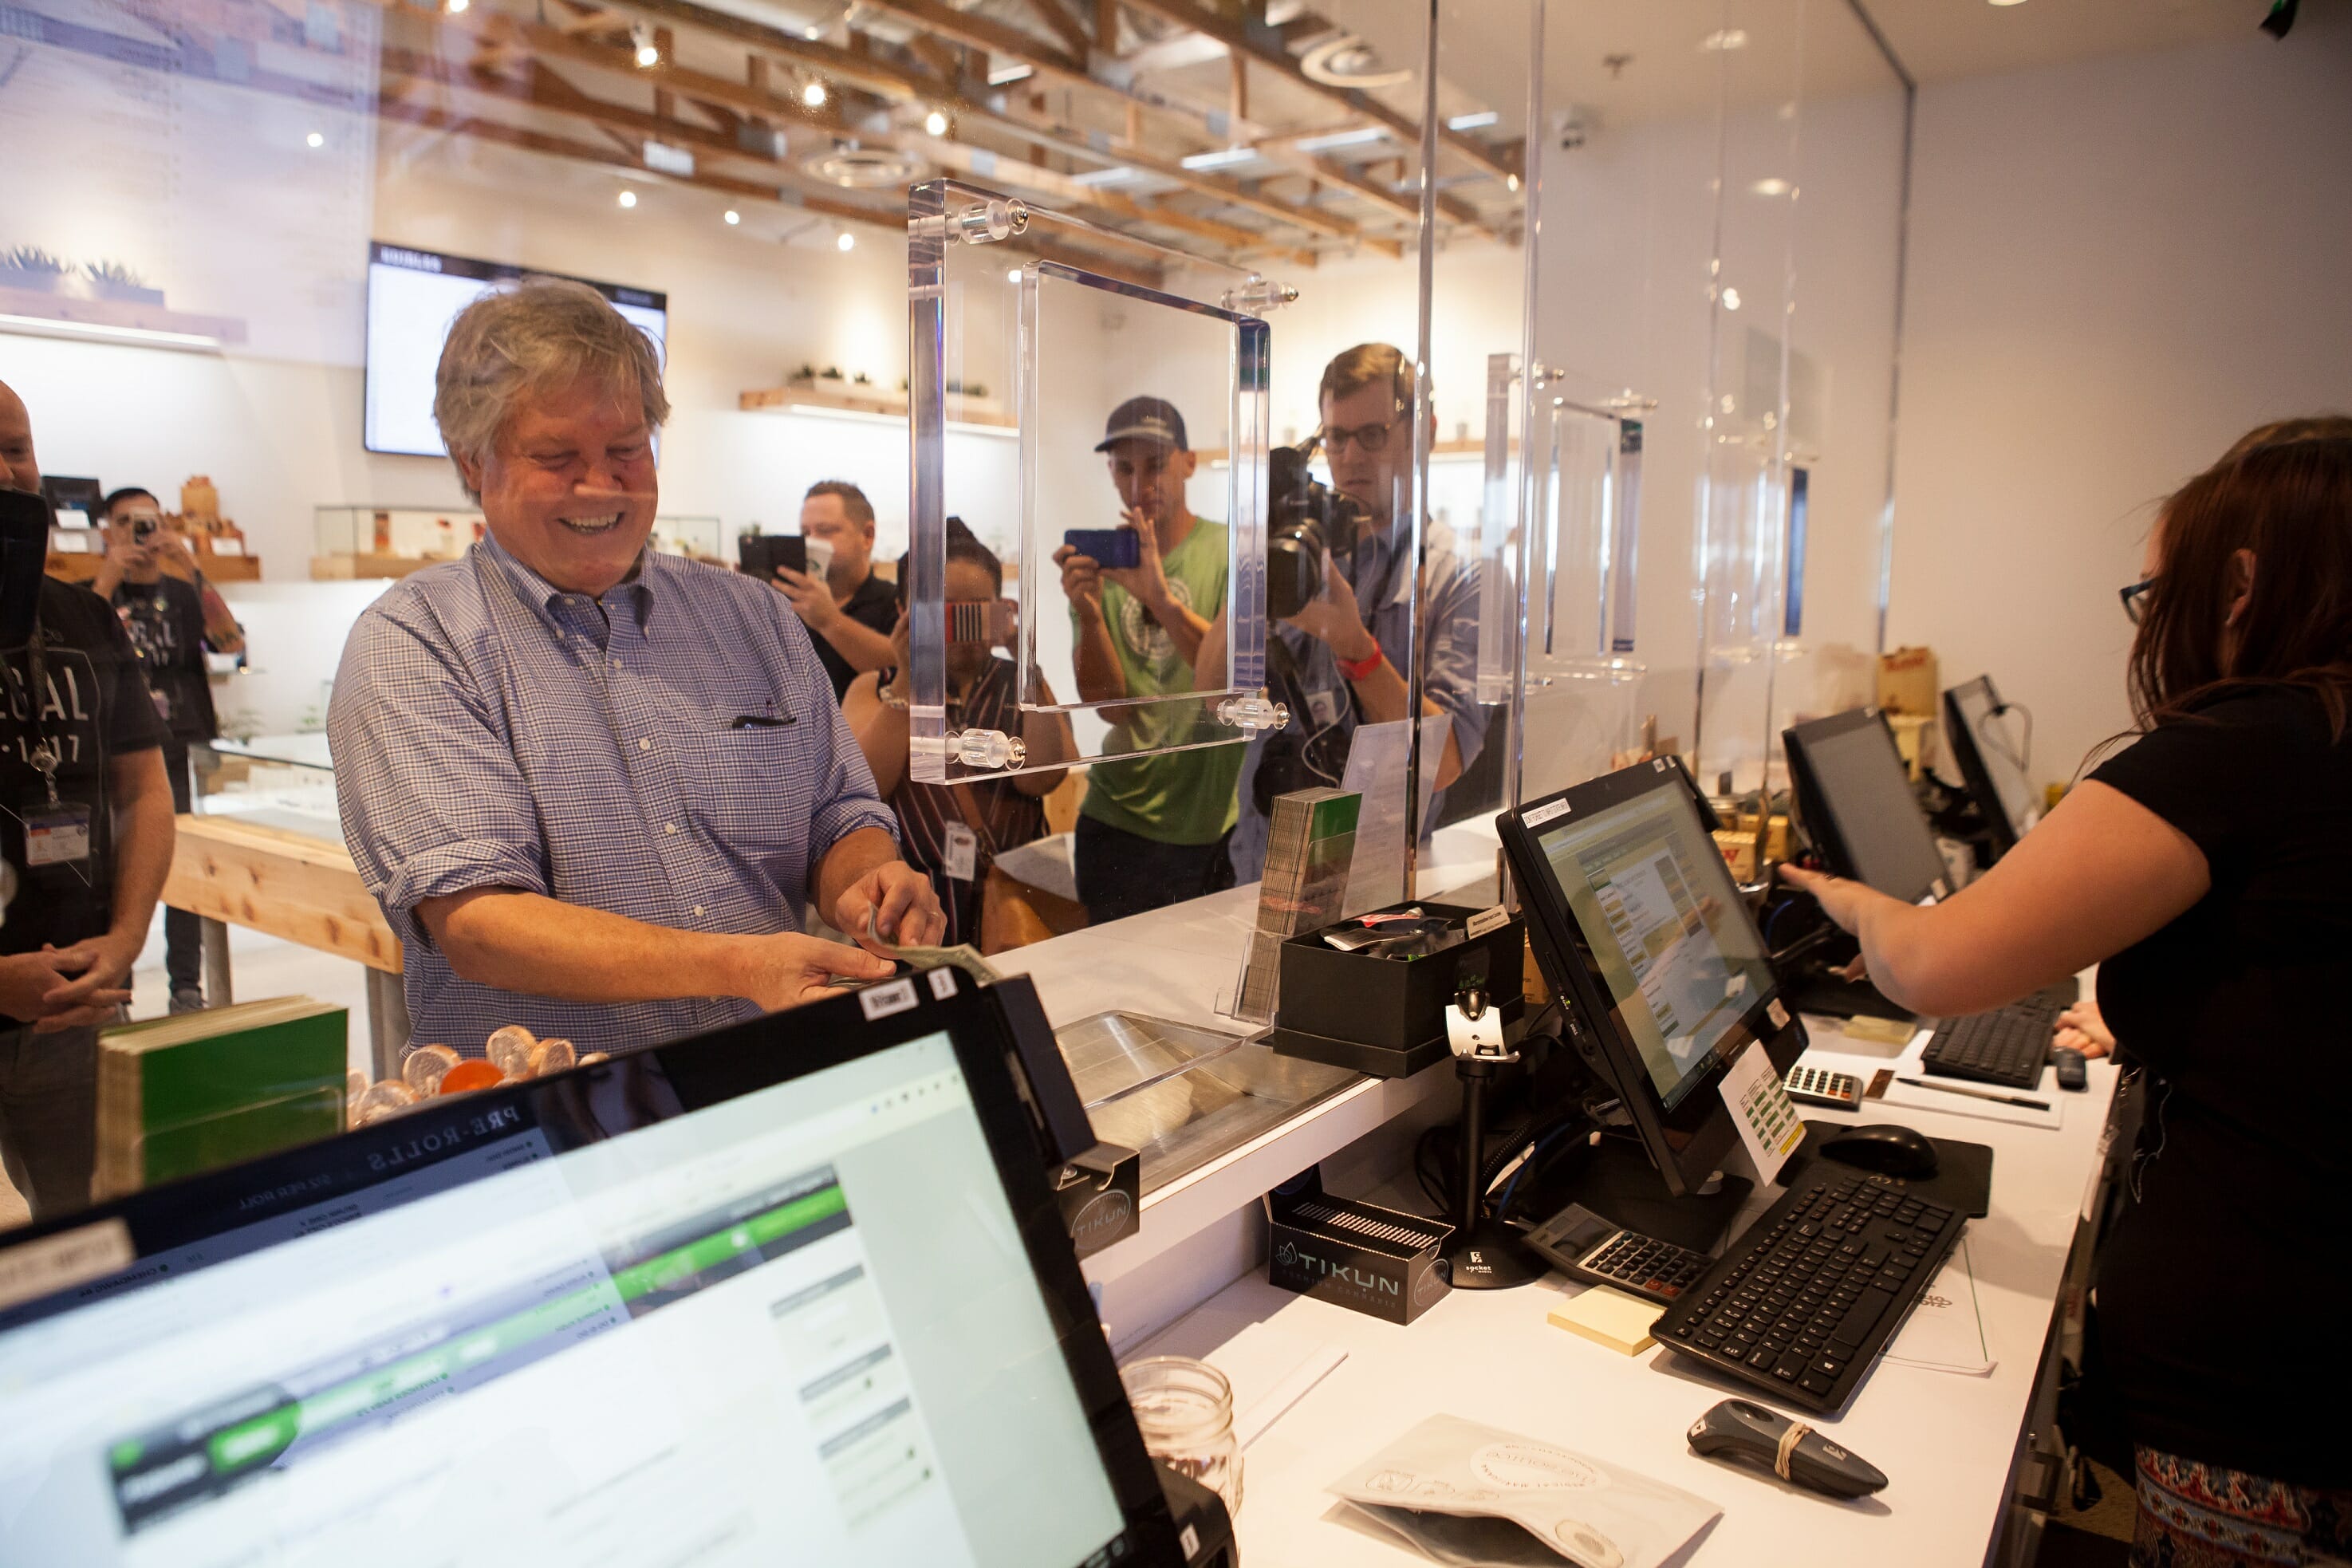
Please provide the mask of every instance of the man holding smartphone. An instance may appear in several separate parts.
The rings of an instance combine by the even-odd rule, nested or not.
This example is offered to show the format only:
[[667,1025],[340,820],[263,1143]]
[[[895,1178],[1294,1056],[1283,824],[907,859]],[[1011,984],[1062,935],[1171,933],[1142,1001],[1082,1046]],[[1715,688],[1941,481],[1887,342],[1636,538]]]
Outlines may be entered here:
[[[1181,415],[1166,399],[1138,395],[1113,410],[1097,452],[1105,454],[1136,564],[1112,566],[1067,542],[1054,552],[1073,617],[1076,681],[1081,700],[1092,702],[1181,695],[1194,690],[1193,662],[1224,602],[1230,554],[1227,525],[1197,518],[1187,503],[1186,488],[1198,465]],[[1095,765],[1078,819],[1074,858],[1079,897],[1097,923],[1163,906],[1230,884],[1226,840],[1235,820],[1235,793],[1242,747],[1213,746]],[[1106,745],[1108,751],[1145,751],[1170,742],[1175,719],[1148,707],[1124,710]]]
[[844,480],[822,480],[807,489],[801,512],[801,529],[810,567],[805,573],[781,566],[775,571],[776,583],[808,631],[838,703],[858,673],[882,668],[894,661],[891,633],[898,613],[895,591],[872,570],[877,534],[875,511],[860,487]]

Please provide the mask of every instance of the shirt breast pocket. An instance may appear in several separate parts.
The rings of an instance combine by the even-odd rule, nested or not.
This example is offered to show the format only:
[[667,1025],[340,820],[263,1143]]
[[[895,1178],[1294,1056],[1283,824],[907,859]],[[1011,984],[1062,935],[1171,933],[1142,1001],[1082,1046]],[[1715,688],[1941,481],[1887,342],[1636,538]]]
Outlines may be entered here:
[[682,747],[682,789],[690,814],[705,832],[737,854],[758,860],[805,853],[814,786],[802,721],[780,703],[717,710],[694,709]]

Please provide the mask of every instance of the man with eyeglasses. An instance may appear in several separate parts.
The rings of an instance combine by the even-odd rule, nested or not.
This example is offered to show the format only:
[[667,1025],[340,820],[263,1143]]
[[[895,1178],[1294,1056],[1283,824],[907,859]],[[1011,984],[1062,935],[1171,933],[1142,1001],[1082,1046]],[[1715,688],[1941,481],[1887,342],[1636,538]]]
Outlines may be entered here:
[[[1263,876],[1272,798],[1291,790],[1342,782],[1351,737],[1359,724],[1399,721],[1408,717],[1415,580],[1409,530],[1415,372],[1398,348],[1379,342],[1349,348],[1328,363],[1318,385],[1319,444],[1337,489],[1364,506],[1370,519],[1351,549],[1336,548],[1327,565],[1325,595],[1270,630],[1268,658],[1297,707],[1286,731],[1252,740],[1244,765],[1231,856],[1238,881]],[[1458,553],[1449,531],[1430,520],[1419,582],[1423,714],[1450,720],[1433,782],[1441,792],[1475,759],[1486,737],[1486,717],[1475,699],[1478,585],[1475,563]],[[1202,690],[1224,686],[1223,625],[1203,640],[1198,679]]]

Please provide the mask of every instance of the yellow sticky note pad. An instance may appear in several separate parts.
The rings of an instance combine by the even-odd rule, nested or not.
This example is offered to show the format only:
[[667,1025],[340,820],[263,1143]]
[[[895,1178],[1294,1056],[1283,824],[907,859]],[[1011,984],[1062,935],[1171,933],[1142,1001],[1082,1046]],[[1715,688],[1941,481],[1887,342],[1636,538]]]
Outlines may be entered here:
[[1661,1304],[1605,1286],[1595,1285],[1553,1307],[1548,1317],[1552,1324],[1625,1355],[1638,1355],[1655,1342],[1651,1331],[1664,1309]]

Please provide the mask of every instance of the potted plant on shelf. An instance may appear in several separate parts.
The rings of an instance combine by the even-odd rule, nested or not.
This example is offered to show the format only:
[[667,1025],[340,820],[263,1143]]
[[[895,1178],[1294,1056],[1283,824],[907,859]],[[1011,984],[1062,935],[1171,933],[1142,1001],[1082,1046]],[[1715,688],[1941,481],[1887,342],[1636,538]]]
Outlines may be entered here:
[[163,290],[148,287],[141,274],[118,262],[102,260],[87,264],[82,269],[93,297],[120,301],[161,306],[164,301]]
[[69,269],[68,262],[37,246],[22,245],[0,252],[0,287],[43,292],[58,292]]

